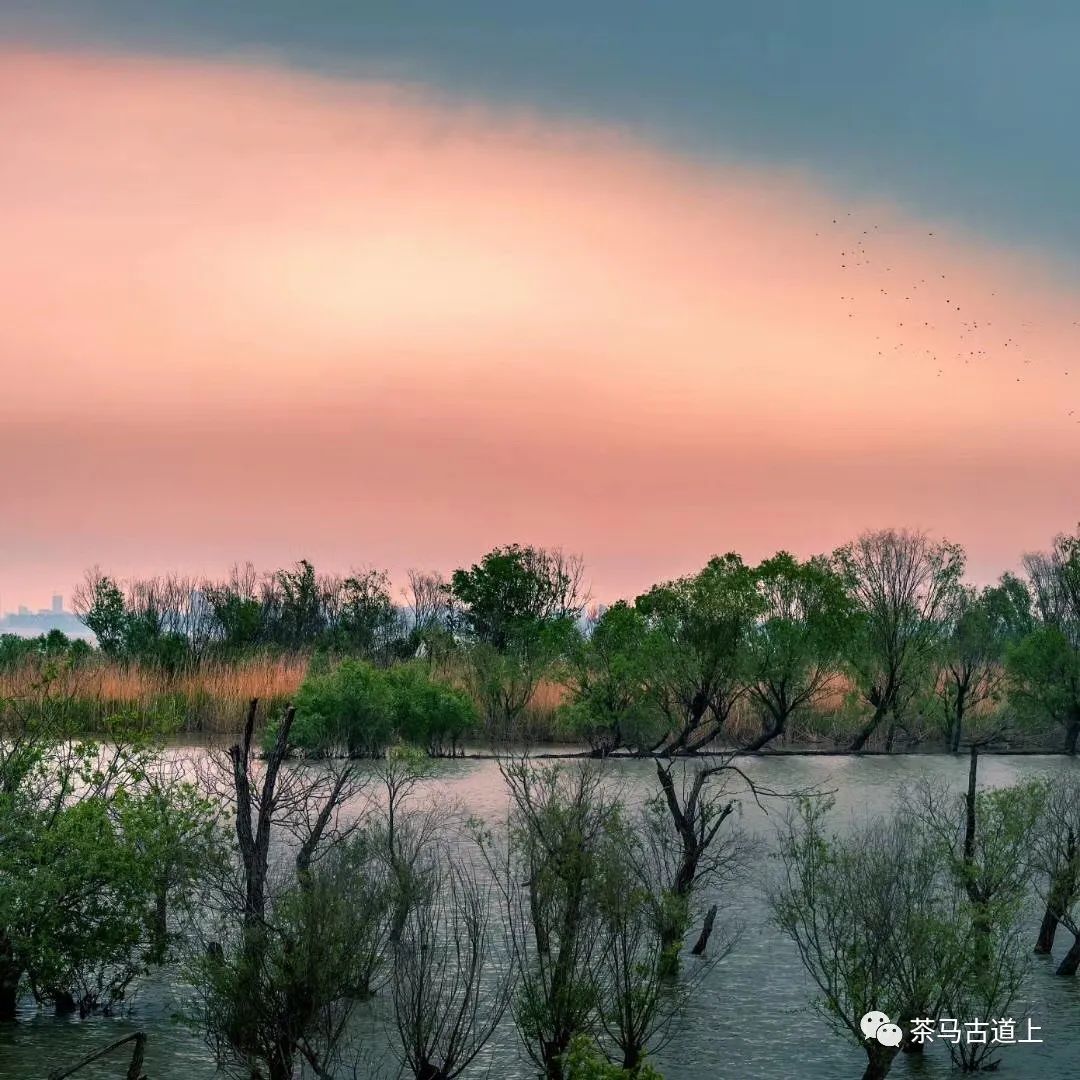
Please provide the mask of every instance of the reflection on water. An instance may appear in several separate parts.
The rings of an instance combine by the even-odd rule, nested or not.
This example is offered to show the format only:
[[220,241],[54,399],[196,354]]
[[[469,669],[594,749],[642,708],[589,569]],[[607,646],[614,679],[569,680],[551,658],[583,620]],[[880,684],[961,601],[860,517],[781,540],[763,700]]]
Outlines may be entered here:
[[[667,1080],[776,1080],[796,1076],[804,1080],[838,1080],[861,1077],[864,1053],[834,1033],[811,1006],[812,989],[792,945],[769,925],[763,891],[772,867],[768,858],[761,858],[756,879],[730,894],[730,902],[745,930],[727,960],[709,972],[671,1041],[655,1061]],[[179,1008],[176,988],[165,979],[142,988],[128,1017],[121,1019],[60,1020],[28,1009],[19,1025],[0,1026],[0,1078],[43,1078],[51,1070],[139,1027],[149,1032],[145,1071],[152,1080],[209,1080],[216,1072],[200,1038],[172,1019]],[[966,759],[930,756],[894,757],[785,757],[749,759],[745,770],[764,785],[788,790],[818,785],[836,792],[836,827],[890,808],[898,790],[924,776],[942,777],[958,788],[966,781]],[[1001,1077],[1073,1080],[1080,1072],[1080,981],[1053,977],[1056,960],[1036,957],[1028,987],[1030,1003],[1015,1013],[1034,1017],[1045,1043],[1005,1048]],[[433,798],[459,803],[465,811],[496,824],[506,816],[506,795],[495,763],[490,761],[441,762]],[[397,1067],[385,1056],[389,1037],[385,1002],[377,1000],[364,1007],[359,1023],[368,1062],[354,1075],[394,1077]],[[985,757],[980,761],[980,781],[994,787],[1042,773],[1080,768],[1080,764],[1053,757]],[[534,1073],[520,1055],[515,1031],[507,1018],[483,1059],[467,1075],[529,1079]],[[654,789],[654,765],[641,760],[610,763],[611,779],[624,785],[628,799],[645,799]],[[951,1075],[946,1048],[933,1045],[922,1062],[899,1058],[890,1076],[932,1079]],[[772,807],[771,814],[744,800],[743,825],[769,841],[782,808]],[[78,1075],[93,1080],[122,1076],[124,1065],[120,1060],[90,1066]],[[1066,933],[1057,951],[1067,948]]]

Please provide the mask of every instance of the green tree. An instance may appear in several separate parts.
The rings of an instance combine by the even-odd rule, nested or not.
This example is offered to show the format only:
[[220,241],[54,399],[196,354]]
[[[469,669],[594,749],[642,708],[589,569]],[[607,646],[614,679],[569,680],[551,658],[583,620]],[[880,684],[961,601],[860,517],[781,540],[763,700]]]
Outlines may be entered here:
[[487,841],[484,848],[507,903],[511,942],[519,974],[519,988],[511,1009],[527,1054],[548,1080],[565,1080],[565,1057],[575,1036],[590,1032],[597,1021],[600,994],[598,964],[604,945],[600,899],[603,889],[605,863],[620,822],[619,801],[604,791],[595,767],[538,766],[526,760],[513,760],[500,765],[512,799],[508,854],[504,857]]
[[79,618],[95,636],[99,646],[107,656],[120,657],[126,654],[128,641],[129,615],[123,592],[114,580],[102,574],[96,569],[89,572],[84,582],[76,591],[73,598],[74,609]]
[[935,689],[945,715],[947,743],[954,753],[958,751],[969,714],[997,706],[1004,693],[1004,660],[1007,647],[1015,641],[1026,621],[1024,615],[1030,602],[1023,582],[1006,575],[998,585],[978,591],[970,587],[960,589],[946,617],[940,649],[940,668]]
[[757,750],[785,734],[792,718],[815,708],[834,680],[855,627],[854,604],[842,578],[822,557],[801,563],[787,552],[781,552],[757,566],[753,573],[763,607],[746,639],[745,655],[749,698],[762,720],[762,731],[744,749]]
[[399,738],[424,749],[432,756],[456,756],[463,740],[476,729],[477,711],[472,699],[462,691],[432,679],[427,669],[419,664],[407,664],[391,669],[388,675],[392,689],[395,732]]
[[326,629],[325,588],[312,563],[303,558],[292,568],[278,570],[273,576],[265,593],[264,603],[269,623],[268,629],[276,644],[292,649],[304,647],[316,641]]
[[355,573],[343,579],[336,591],[336,611],[328,637],[331,645],[339,650],[367,656],[386,656],[394,639],[399,636],[400,620],[390,595],[389,580],[387,572],[372,569],[361,573]]
[[590,633],[572,652],[573,698],[560,712],[570,732],[587,740],[595,756],[604,756],[625,745],[639,751],[653,747],[664,733],[664,717],[647,690],[646,645],[648,630],[645,619],[639,611],[623,600],[602,611]]
[[[905,816],[943,858],[956,895],[961,901],[955,925],[962,937],[955,949],[965,959],[957,977],[947,985],[942,1002],[950,1016],[1008,1016],[1023,985],[1030,953],[1023,938],[1033,871],[1039,862],[1034,853],[1039,823],[1046,805],[1047,785],[1039,780],[987,791],[978,789],[979,742],[974,742],[971,747],[967,791],[957,796],[945,785],[923,780],[906,799]],[[997,1046],[964,1041],[949,1048],[954,1063],[966,1072],[996,1069]]]
[[834,1030],[865,1050],[867,1057],[864,1080],[880,1080],[888,1074],[899,1049],[865,1037],[858,1023],[870,1011],[882,1011],[903,1029],[914,1017],[937,1016],[952,993],[966,961],[962,896],[943,876],[940,849],[907,821],[879,819],[845,836],[827,829],[827,817],[833,803],[826,798],[801,799],[797,813],[790,816],[779,837],[780,881],[770,898],[776,924],[796,945],[801,960],[818,991],[813,1003]]
[[[343,753],[351,757],[380,756],[393,740],[395,732],[395,697],[392,682],[387,672],[361,660],[347,658],[329,672],[308,675],[295,696],[296,717],[290,731],[290,745],[310,756],[335,756]],[[277,737],[277,725],[270,724],[265,739],[269,747]]]
[[[154,749],[125,742],[118,727],[109,746],[67,739],[61,734],[22,719],[0,739],[0,927],[0,1018],[12,1020],[20,993],[25,990],[62,1011],[108,1009],[124,997],[130,982],[164,954],[158,919],[187,904],[204,865],[205,850],[186,846],[199,831],[212,826],[202,803],[189,804],[147,781],[161,759]],[[157,889],[166,873],[164,900]]]
[[217,649],[229,656],[236,656],[265,643],[266,635],[264,603],[255,594],[256,582],[254,567],[248,564],[243,567],[234,567],[229,580],[219,584],[207,584],[204,590],[205,601],[212,613]]
[[713,558],[698,574],[658,585],[636,599],[636,607],[647,623],[645,667],[650,695],[667,720],[667,732],[661,741],[668,752],[695,752],[718,736],[736,702],[747,692],[745,646],[763,607],[753,573],[736,553]]
[[1052,721],[1064,730],[1064,752],[1070,755],[1075,755],[1080,735],[1080,654],[1063,631],[1055,626],[1041,626],[1008,651],[1007,664],[1011,702],[1022,715],[1037,721]]
[[1063,535],[1056,538],[1050,552],[1028,555],[1025,560],[1032,591],[1036,621],[1034,629],[1007,653],[1010,700],[1021,714],[1033,720],[1056,723],[1064,730],[1064,752],[1074,756],[1080,737],[1080,536]]
[[582,589],[582,565],[579,559],[555,550],[512,544],[491,551],[469,569],[458,569],[452,575],[450,589],[461,627],[470,638],[502,651],[516,647],[523,640],[528,641],[545,622],[576,620],[583,610],[585,599]]
[[[354,897],[338,881],[335,859],[351,830],[340,822],[340,808],[359,790],[354,765],[283,769],[296,712],[290,706],[278,722],[262,769],[252,759],[258,701],[250,701],[241,736],[225,755],[212,757],[210,782],[226,797],[234,813],[235,843],[225,870],[211,895],[214,932],[218,935],[191,959],[190,976],[201,1011],[199,1018],[220,1065],[238,1065],[251,1077],[268,1075],[269,1080],[290,1080],[297,1058],[302,1058],[321,1076],[332,1066],[360,983],[362,926],[371,919],[373,906],[360,887]],[[271,840],[291,836],[291,869],[271,874]]]

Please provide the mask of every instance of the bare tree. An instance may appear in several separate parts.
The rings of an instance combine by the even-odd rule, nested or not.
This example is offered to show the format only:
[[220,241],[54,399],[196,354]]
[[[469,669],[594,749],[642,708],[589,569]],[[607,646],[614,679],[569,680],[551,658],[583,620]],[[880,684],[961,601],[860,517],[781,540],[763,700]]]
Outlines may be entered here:
[[576,766],[537,765],[525,759],[501,761],[500,768],[511,797],[508,843],[501,859],[491,837],[486,837],[483,849],[506,905],[511,946],[520,981],[512,1011],[526,1051],[548,1080],[564,1080],[564,1058],[574,1038],[591,1030],[596,1021],[599,998],[597,963],[603,951],[603,920],[598,902],[606,850],[619,819],[619,801],[604,790],[596,767],[583,762]]
[[[740,810],[731,782],[741,782],[753,798],[777,794],[770,789],[760,790],[735,762],[733,753],[708,766],[681,766],[679,776],[675,776],[675,762],[656,761],[660,793],[647,804],[645,826],[649,869],[645,876],[656,883],[659,902],[655,912],[664,959],[664,974],[673,975],[679,968],[680,953],[685,935],[696,914],[695,905],[703,893],[712,893],[738,879],[745,870],[755,847],[743,830],[729,820]],[[698,956],[705,952],[718,912],[715,904],[706,915],[706,923],[694,951]],[[725,949],[736,928],[725,926]]]
[[410,627],[414,634],[422,639],[432,631],[445,625],[450,598],[448,582],[441,573],[409,569],[408,574],[408,585],[404,590],[410,621]]
[[392,990],[394,1017],[402,1064],[419,1080],[453,1080],[477,1058],[501,1021],[513,993],[512,967],[494,971],[501,934],[492,923],[490,896],[464,865],[451,865],[445,860],[428,868],[428,887],[422,900],[412,905],[399,931],[393,950]]
[[604,867],[600,906],[603,922],[602,939],[605,944],[597,962],[599,1028],[613,1048],[615,1061],[635,1076],[646,1058],[662,1049],[675,1034],[675,1022],[711,968],[730,950],[734,935],[727,935],[720,949],[715,948],[707,961],[697,963],[688,977],[671,979],[671,951],[665,935],[667,921],[660,915],[672,900],[664,862],[653,857],[648,830],[643,833],[633,820],[627,820],[622,837],[610,847]]
[[589,602],[591,595],[584,581],[585,565],[581,555],[566,552],[560,547],[549,549],[536,549],[538,560],[548,584],[547,610],[543,613],[545,618],[579,618]]
[[[287,708],[262,768],[257,767],[252,754],[258,701],[251,701],[241,737],[224,758],[216,756],[204,780],[235,808],[237,876],[223,878],[218,890],[217,927],[220,936],[192,966],[207,1037],[223,1066],[239,1068],[245,1075],[290,1080],[297,1058],[303,1058],[318,1077],[329,1076],[362,978],[363,950],[356,948],[373,917],[370,904],[359,908],[352,893],[363,884],[349,873],[357,864],[339,855],[358,826],[342,819],[342,808],[361,786],[354,764],[346,763],[329,768],[287,765],[288,738],[295,712]],[[270,858],[275,842],[292,854],[292,873],[287,872],[287,860]]]

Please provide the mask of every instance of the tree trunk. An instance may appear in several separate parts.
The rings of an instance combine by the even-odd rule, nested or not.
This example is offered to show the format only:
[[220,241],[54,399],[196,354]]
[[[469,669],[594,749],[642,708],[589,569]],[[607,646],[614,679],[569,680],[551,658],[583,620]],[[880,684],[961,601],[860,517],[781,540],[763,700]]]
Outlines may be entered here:
[[858,752],[864,749],[867,742],[879,725],[889,708],[887,703],[883,702],[876,706],[873,716],[857,734],[848,748],[850,752]]
[[159,965],[164,963],[167,957],[169,940],[168,929],[168,890],[167,881],[157,882],[155,904],[152,920],[150,957],[152,962]]
[[1051,955],[1059,921],[1052,902],[1048,902],[1043,917],[1034,950],[1037,955]]
[[968,784],[965,796],[965,832],[963,846],[963,863],[966,871],[965,877],[969,899],[977,905],[982,899],[977,895],[972,872],[976,834],[976,807],[979,745],[973,743],[970,750],[970,758]]
[[294,1051],[291,1042],[285,1036],[278,1044],[272,1056],[267,1062],[268,1066],[269,1080],[293,1080]]
[[1069,950],[1063,958],[1056,972],[1057,976],[1070,977],[1075,976],[1077,971],[1080,966],[1080,935],[1076,935]]
[[1074,757],[1077,751],[1078,739],[1080,739],[1080,716],[1074,714],[1070,719],[1066,731],[1065,745],[1064,749],[1065,753]]
[[786,716],[775,720],[766,730],[742,748],[742,752],[756,752],[777,738],[783,736],[786,726]]
[[144,1062],[146,1038],[145,1033],[137,1032],[134,1038],[134,1046],[132,1056],[126,1073],[125,1080],[146,1080],[142,1070]]
[[680,969],[680,954],[683,942],[683,935],[673,916],[664,915],[659,930],[659,936],[661,948],[661,954],[659,962],[659,975],[665,979],[673,979],[678,976]]
[[21,968],[12,962],[10,946],[2,950],[8,955],[0,963],[0,1022],[15,1020],[18,1001],[18,995],[22,974]]
[[968,686],[966,679],[956,679],[956,698],[952,728],[950,735],[950,748],[953,753],[958,753],[963,731]]
[[55,1014],[58,1016],[71,1015],[76,1012],[77,1006],[74,998],[68,991],[57,991],[52,994]]
[[18,979],[10,981],[4,976],[0,976],[0,1022],[15,1021],[18,1002]]
[[710,937],[713,930],[715,920],[717,913],[717,905],[713,904],[706,914],[701,932],[699,937],[692,949],[692,955],[699,956],[705,952]]
[[544,1075],[547,1080],[563,1080],[563,1063],[567,1045],[561,1040],[545,1040],[541,1039],[541,1056],[544,1063]]
[[872,1040],[865,1044],[868,1061],[862,1080],[884,1080],[891,1068],[896,1052],[894,1048],[886,1047]]

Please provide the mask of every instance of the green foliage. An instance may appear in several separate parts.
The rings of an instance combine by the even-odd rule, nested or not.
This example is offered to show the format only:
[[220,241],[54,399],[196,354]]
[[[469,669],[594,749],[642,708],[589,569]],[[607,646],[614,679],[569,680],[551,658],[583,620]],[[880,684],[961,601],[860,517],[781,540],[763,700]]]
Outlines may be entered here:
[[477,719],[476,709],[470,697],[462,691],[431,679],[426,669],[419,665],[403,665],[389,670],[388,677],[392,689],[395,733],[406,742],[425,749],[433,756],[456,753],[463,739],[475,730]]
[[393,895],[385,873],[376,873],[369,853],[357,842],[334,847],[300,882],[295,880],[275,893],[263,926],[236,932],[190,964],[189,978],[198,989],[202,1010],[200,1021],[221,1063],[234,1064],[248,1075],[290,1080],[295,1056],[311,1051],[323,1071],[338,1066],[343,1032],[355,1002],[369,995],[375,973],[385,962]]
[[188,902],[195,879],[207,865],[214,842],[213,812],[190,788],[161,783],[158,758],[149,748],[120,743],[107,747],[88,742],[69,743],[25,728],[9,733],[0,752],[0,985],[0,1012],[9,1017],[20,987],[29,987],[40,1001],[83,1013],[110,1008],[123,999],[128,985],[151,961],[164,959],[170,943],[170,922]]
[[1035,722],[1060,724],[1066,731],[1066,749],[1070,752],[1076,751],[1077,730],[1080,725],[1080,651],[1072,643],[1064,631],[1054,626],[1040,626],[1007,651],[1007,664],[1011,701],[1021,716]]
[[[295,696],[296,718],[290,733],[290,743],[310,756],[380,756],[393,739],[395,719],[393,688],[385,672],[364,661],[348,659],[326,673],[309,675]],[[276,727],[271,724],[266,733],[267,744],[271,746],[276,736]]]
[[364,573],[351,575],[343,580],[338,600],[339,610],[332,628],[327,635],[330,645],[343,652],[365,655],[375,655],[381,653],[399,628],[399,618],[391,599],[388,575],[383,571],[370,570]]
[[218,651],[227,656],[238,656],[255,649],[264,643],[263,633],[264,617],[263,605],[255,598],[244,595],[230,584],[209,587],[206,591],[206,598],[217,624]]
[[1016,640],[1025,624],[1024,613],[1030,607],[1026,588],[1017,579],[1006,576],[999,585],[979,591],[969,587],[961,589],[946,621],[938,648],[940,672],[931,689],[943,709],[948,744],[953,751],[958,750],[964,733],[970,738],[986,739],[1000,724],[999,705],[1004,693],[1003,665],[1006,648]]
[[719,732],[745,688],[744,646],[764,606],[752,571],[735,552],[712,559],[698,574],[656,586],[636,599],[636,607],[648,625],[644,655],[650,695],[667,720],[673,735],[668,748],[693,750],[711,741]]
[[126,652],[129,617],[123,593],[115,581],[106,576],[97,575],[89,583],[89,595],[86,600],[85,610],[81,615],[82,622],[94,633],[99,646],[106,655],[120,657]]
[[[346,659],[336,666],[309,675],[295,696],[296,717],[290,735],[292,746],[310,756],[380,757],[396,738],[412,743],[435,755],[453,753],[475,726],[476,714],[471,699],[461,691],[432,679],[421,665],[402,665],[384,670],[362,660]],[[276,737],[276,726],[271,724],[264,739],[269,747]]]
[[1027,555],[1025,561],[1031,586],[1033,629],[1008,652],[1007,665],[1012,701],[1021,715],[1030,719],[1060,724],[1065,730],[1064,750],[1071,755],[1076,752],[1080,735],[1080,534],[1057,536],[1049,552]]
[[470,638],[501,651],[530,644],[542,624],[559,621],[572,621],[580,615],[582,604],[577,594],[580,566],[557,552],[550,552],[540,548],[514,544],[491,551],[469,569],[457,569],[452,576],[450,590],[458,608],[461,627]]
[[564,1058],[564,1080],[663,1080],[663,1076],[645,1061],[632,1070],[612,1063],[599,1051],[594,1039],[586,1035],[579,1035],[573,1039]]
[[855,606],[842,577],[824,559],[814,558],[802,563],[786,552],[781,552],[757,566],[753,573],[762,607],[746,640],[744,653],[749,692],[764,725],[759,744],[784,733],[792,716],[814,709],[843,660],[843,654],[855,630]]
[[648,750],[662,739],[665,731],[663,714],[648,692],[647,643],[648,628],[642,614],[623,600],[603,611],[588,637],[572,653],[574,696],[559,712],[565,730],[588,743],[598,755],[609,753],[625,745],[636,750]]

